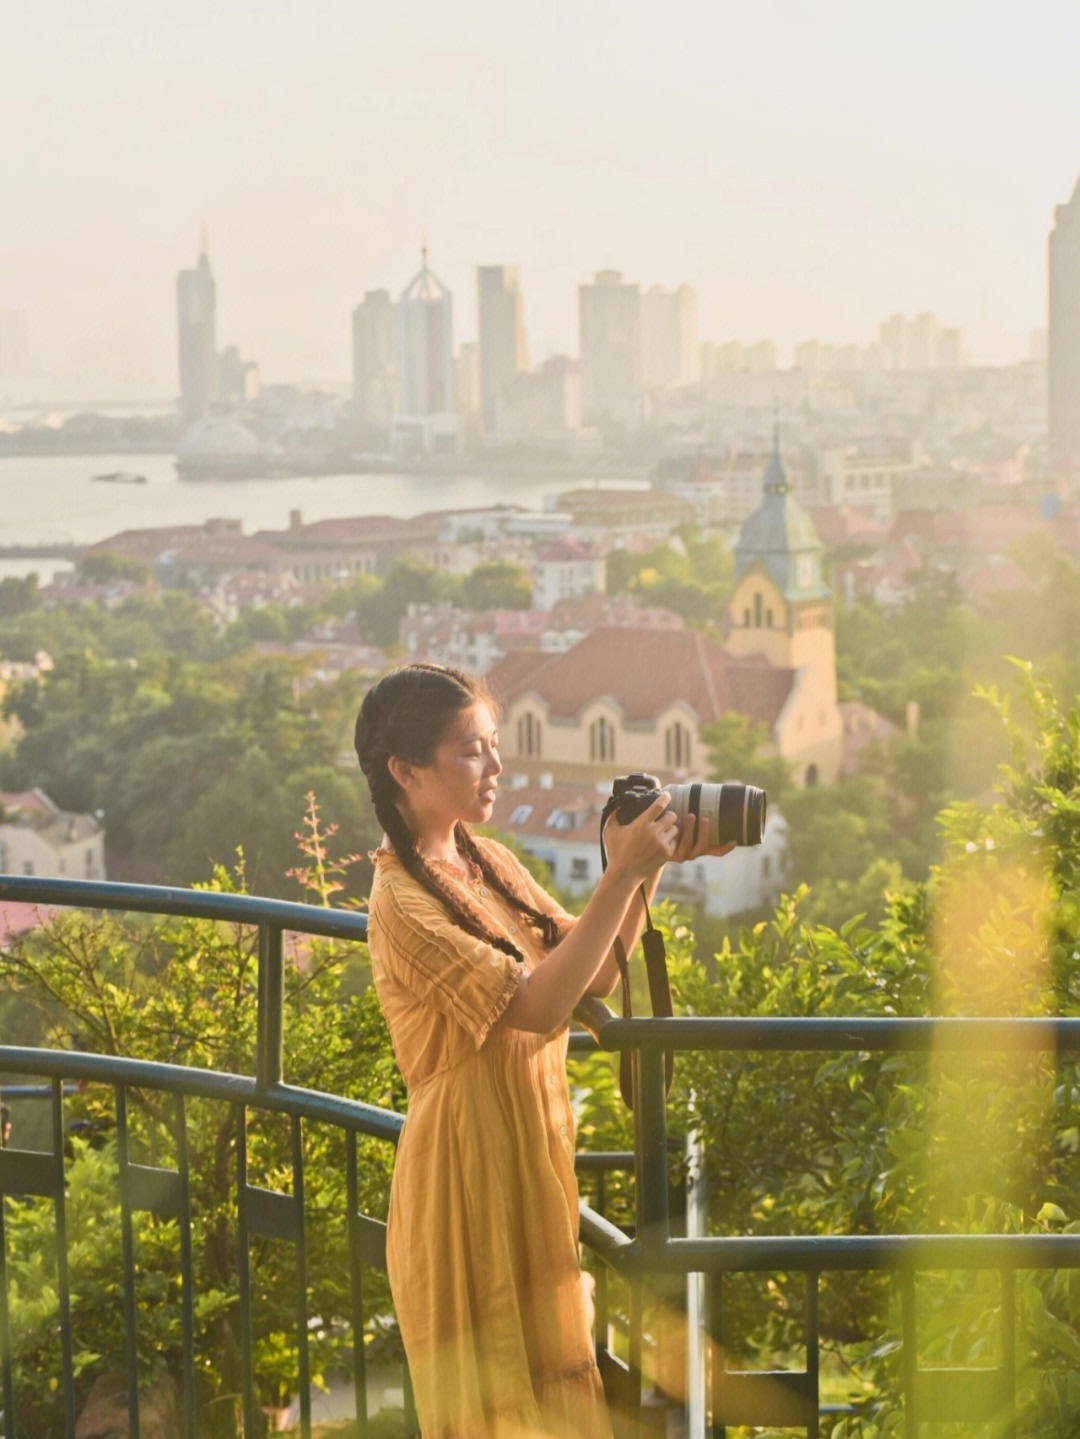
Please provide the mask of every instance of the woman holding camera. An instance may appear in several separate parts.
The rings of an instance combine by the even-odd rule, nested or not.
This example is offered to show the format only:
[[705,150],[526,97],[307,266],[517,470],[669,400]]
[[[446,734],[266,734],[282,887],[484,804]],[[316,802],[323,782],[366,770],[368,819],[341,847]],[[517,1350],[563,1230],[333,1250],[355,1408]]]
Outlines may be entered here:
[[356,724],[356,749],[385,838],[373,858],[376,867],[369,906],[369,944],[374,982],[410,1096],[395,1164],[387,1229],[387,1267],[425,1439],[508,1439],[536,1435],[562,1439],[610,1439],[610,1427],[593,1350],[579,1265],[574,1126],[565,1070],[568,1019],[583,994],[611,992],[618,974],[612,946],[619,935],[629,953],[641,933],[643,906],[632,901],[641,886],[651,899],[664,864],[707,852],[668,810],[663,794],[630,823],[607,827],[608,866],[579,918],[567,914],[504,846],[471,830],[491,817],[500,771],[495,705],[480,681],[448,668],[412,664],[385,677],[365,696]]

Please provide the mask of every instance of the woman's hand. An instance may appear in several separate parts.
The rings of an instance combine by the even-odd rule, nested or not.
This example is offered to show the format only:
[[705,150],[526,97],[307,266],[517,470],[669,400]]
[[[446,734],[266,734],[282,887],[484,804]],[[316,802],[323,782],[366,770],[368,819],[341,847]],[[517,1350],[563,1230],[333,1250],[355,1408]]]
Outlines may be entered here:
[[[680,829],[675,852],[672,857],[673,862],[679,863],[707,856],[718,857],[725,855],[737,846],[735,841],[730,841],[721,846],[710,847],[708,843],[708,824],[696,825],[694,816],[686,814],[680,823]],[[695,842],[695,827],[699,832]]]
[[679,838],[679,821],[670,808],[670,795],[665,792],[660,794],[646,810],[624,826],[613,818],[605,825],[604,836],[609,866],[621,871],[640,881],[646,880],[675,857]]

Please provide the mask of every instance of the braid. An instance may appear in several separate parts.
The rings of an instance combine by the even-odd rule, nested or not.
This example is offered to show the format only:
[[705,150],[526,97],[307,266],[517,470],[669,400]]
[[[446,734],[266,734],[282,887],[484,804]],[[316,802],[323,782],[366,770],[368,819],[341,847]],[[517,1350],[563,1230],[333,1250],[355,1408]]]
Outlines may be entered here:
[[458,847],[481,871],[487,881],[505,898],[517,908],[538,931],[546,948],[551,949],[561,938],[559,926],[553,917],[536,908],[515,875],[504,867],[502,863],[480,846],[466,825],[459,821],[455,828],[455,837]]

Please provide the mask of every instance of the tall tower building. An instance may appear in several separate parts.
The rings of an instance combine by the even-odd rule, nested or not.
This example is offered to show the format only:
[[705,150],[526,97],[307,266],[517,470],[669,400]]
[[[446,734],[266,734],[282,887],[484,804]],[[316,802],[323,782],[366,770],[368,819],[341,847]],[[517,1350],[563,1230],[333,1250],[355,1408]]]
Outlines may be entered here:
[[460,428],[455,408],[452,303],[452,294],[428,267],[425,247],[421,269],[402,293],[398,306],[398,363],[401,393],[401,412],[394,421],[393,436],[397,448],[426,451],[456,449]]
[[839,770],[843,729],[838,707],[833,602],[823,569],[823,548],[811,521],[792,496],[780,456],[778,431],[774,436],[774,450],[765,472],[762,503],[743,523],[735,548],[735,583],[729,603],[731,629],[725,647],[739,657],[762,655],[774,666],[795,670],[796,684],[787,706],[800,711],[796,775],[800,784],[833,783]]
[[366,292],[364,300],[352,311],[353,394],[361,422],[372,430],[387,431],[397,407],[398,378],[397,365],[398,341],[397,330],[398,318],[396,305],[385,289]]
[[180,407],[183,420],[188,424],[205,415],[218,395],[216,332],[216,290],[208,259],[205,233],[201,242],[198,263],[196,269],[180,271],[177,276]]
[[673,293],[655,285],[641,296],[642,332],[642,382],[645,390],[696,383],[700,377],[700,347],[697,294],[691,286],[684,284]]
[[404,415],[412,418],[451,413],[453,409],[453,334],[451,293],[427,266],[427,249],[424,248],[421,269],[401,294],[399,306],[399,364],[402,392],[402,408]]
[[629,427],[636,423],[639,413],[639,399],[642,387],[642,303],[638,286],[624,283],[620,271],[606,270],[597,273],[594,283],[579,286],[579,345],[583,417],[586,424],[602,423],[606,420]]
[[1055,225],[1049,235],[1048,423],[1050,453],[1054,460],[1080,462],[1080,182],[1079,178],[1070,201],[1055,208]]
[[477,269],[481,425],[484,433],[491,434],[497,430],[499,398],[519,373],[527,369],[523,308],[516,266],[484,266]]

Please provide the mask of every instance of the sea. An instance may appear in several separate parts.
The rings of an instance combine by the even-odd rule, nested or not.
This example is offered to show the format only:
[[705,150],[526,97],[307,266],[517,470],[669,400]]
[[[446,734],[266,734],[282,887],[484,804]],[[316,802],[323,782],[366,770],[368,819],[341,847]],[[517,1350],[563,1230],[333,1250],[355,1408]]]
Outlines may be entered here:
[[[302,522],[376,514],[404,517],[431,510],[513,504],[540,510],[546,497],[579,483],[564,477],[531,475],[517,480],[490,473],[441,475],[408,473],[349,474],[215,481],[180,479],[172,454],[148,454],[0,457],[0,549],[31,545],[81,545],[99,541],[127,529],[200,524],[215,518],[239,519],[244,533],[288,527],[292,511],[299,511]],[[43,585],[72,567],[66,559],[0,555],[0,579],[36,572]],[[116,473],[144,475],[147,483],[133,484],[97,480],[96,475]]]

